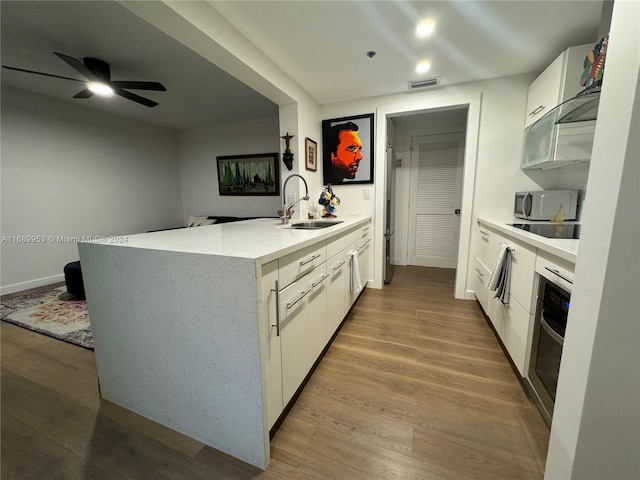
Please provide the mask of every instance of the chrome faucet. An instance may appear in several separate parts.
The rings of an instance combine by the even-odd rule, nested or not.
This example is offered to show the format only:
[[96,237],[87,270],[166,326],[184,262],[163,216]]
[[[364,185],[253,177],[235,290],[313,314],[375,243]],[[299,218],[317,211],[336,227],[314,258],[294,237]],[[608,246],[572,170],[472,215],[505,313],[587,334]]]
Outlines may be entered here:
[[[295,173],[290,175],[285,179],[282,190],[282,210],[278,213],[281,219],[283,224],[287,224],[291,217],[293,213],[291,210],[292,207],[298,203],[303,200],[309,200],[309,195],[308,186],[306,180],[300,175]],[[288,182],[292,177],[299,177],[303,182],[305,186],[305,195],[287,207],[286,204],[286,186]]]

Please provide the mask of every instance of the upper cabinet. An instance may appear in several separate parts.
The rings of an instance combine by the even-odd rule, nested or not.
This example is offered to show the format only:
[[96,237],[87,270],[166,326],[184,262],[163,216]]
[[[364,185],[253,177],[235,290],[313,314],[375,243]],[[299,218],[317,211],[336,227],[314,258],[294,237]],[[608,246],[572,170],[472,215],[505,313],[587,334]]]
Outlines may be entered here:
[[554,61],[530,86],[528,91],[525,128],[541,118],[553,108],[566,100],[575,96],[584,88],[579,84],[584,68],[583,64],[587,54],[593,48],[594,44],[590,43],[569,48],[560,54]]

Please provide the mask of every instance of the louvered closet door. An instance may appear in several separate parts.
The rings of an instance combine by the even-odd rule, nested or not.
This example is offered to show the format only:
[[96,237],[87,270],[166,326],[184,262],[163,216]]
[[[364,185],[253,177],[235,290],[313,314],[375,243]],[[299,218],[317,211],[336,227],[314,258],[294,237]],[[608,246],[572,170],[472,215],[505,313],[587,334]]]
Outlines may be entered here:
[[456,268],[459,234],[459,216],[456,211],[461,205],[461,185],[464,148],[464,133],[429,135],[412,137],[411,156],[410,216],[409,227],[408,264],[413,265],[447,268]]

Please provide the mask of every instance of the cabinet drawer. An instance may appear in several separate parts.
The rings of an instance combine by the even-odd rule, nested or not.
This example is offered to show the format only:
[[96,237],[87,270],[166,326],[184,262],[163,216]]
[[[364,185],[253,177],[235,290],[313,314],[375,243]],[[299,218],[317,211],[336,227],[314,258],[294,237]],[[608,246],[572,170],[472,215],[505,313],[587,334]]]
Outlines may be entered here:
[[510,357],[523,378],[528,377],[528,370],[530,355],[531,342],[533,327],[533,315],[528,313],[518,301],[512,300],[509,307],[506,307],[499,302],[496,302],[496,308],[494,314],[498,317],[496,322],[500,327],[499,334]]
[[488,230],[490,233],[487,249],[489,257],[485,265],[491,273],[496,263],[502,244],[506,245],[512,249],[511,282],[510,280],[510,295],[519,301],[522,306],[529,312],[533,311],[534,305],[534,297],[533,293],[535,273],[536,255],[535,250],[527,246],[508,237],[504,237],[494,232]]
[[490,297],[486,286],[490,275],[490,272],[477,256],[474,261],[474,286],[475,296],[487,315],[489,312],[489,307],[488,302]]
[[326,261],[326,247],[324,243],[312,245],[290,254],[283,257],[279,260],[279,271],[280,289],[282,289],[297,279],[312,271],[316,267]]
[[478,228],[478,239],[477,246],[478,244],[477,256],[478,260],[487,267],[490,271],[493,267],[500,249],[500,241],[497,234],[486,227],[479,225]]
[[533,311],[535,302],[534,293],[534,284],[536,255],[535,251],[527,247],[523,244],[514,242],[508,239],[504,241],[512,250],[511,291],[510,289],[511,296],[517,300],[524,308],[529,313]]
[[337,238],[332,239],[327,242],[327,258],[330,259],[339,253],[350,245],[358,239],[360,234],[360,230],[356,228],[349,231],[343,234]]
[[548,278],[550,277],[563,288],[569,292],[571,292],[574,278],[574,271],[575,265],[571,263],[556,257],[550,255],[545,252],[540,251],[537,256],[535,268],[536,272]]

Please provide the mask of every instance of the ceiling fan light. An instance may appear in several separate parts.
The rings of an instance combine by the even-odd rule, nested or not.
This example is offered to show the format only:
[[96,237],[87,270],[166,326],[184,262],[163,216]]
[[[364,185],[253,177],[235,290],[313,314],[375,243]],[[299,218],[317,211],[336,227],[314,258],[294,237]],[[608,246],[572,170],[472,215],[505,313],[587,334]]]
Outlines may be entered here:
[[106,84],[99,82],[89,82],[86,87],[92,92],[97,95],[104,96],[111,96],[115,93],[112,88]]

